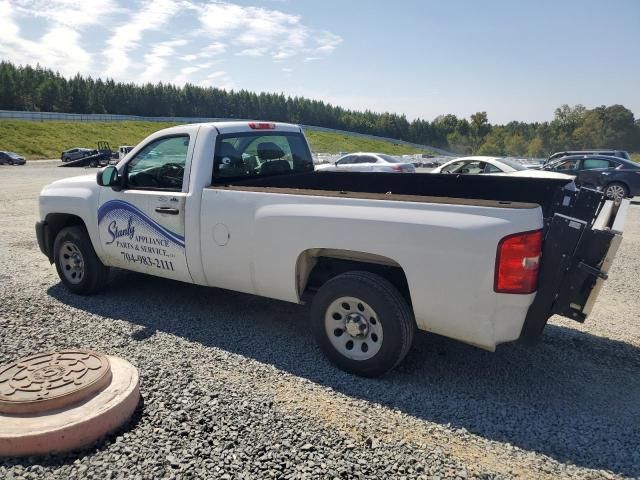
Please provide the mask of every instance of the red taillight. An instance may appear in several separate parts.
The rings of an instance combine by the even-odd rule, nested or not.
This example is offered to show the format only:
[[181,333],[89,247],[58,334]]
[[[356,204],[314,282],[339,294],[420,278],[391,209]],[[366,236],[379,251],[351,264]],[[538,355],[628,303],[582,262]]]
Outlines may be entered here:
[[494,285],[494,290],[499,293],[527,294],[536,291],[542,244],[542,230],[519,233],[507,236],[499,242],[497,252]]
[[275,123],[259,122],[251,122],[247,125],[252,129],[262,130],[265,129],[275,129],[276,127]]
[[402,171],[402,167],[401,166],[396,164],[391,164],[390,167],[392,171],[396,171],[398,172]]

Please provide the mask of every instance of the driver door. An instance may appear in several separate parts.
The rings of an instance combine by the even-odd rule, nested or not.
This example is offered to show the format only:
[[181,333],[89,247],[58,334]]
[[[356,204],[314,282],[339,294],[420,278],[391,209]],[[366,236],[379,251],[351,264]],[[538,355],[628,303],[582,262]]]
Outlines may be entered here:
[[187,159],[191,152],[189,135],[179,135],[153,140],[128,161],[120,171],[124,177],[124,188],[117,190],[110,188],[101,188],[98,212],[98,223],[100,239],[105,257],[102,261],[112,266],[182,281],[192,282],[187,267],[185,250],[184,211],[187,187],[184,183],[184,172]]

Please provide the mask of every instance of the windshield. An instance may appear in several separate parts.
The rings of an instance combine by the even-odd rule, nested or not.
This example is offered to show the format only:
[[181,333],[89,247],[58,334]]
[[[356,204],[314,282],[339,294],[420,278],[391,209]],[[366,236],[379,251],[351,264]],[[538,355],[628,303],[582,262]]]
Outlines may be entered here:
[[527,169],[524,165],[514,160],[506,159],[500,159],[499,161],[509,166],[518,171],[525,170]]
[[391,163],[403,163],[402,160],[400,160],[391,156],[384,154],[379,154],[377,155],[386,161],[386,162]]
[[12,152],[6,152],[7,155],[12,158],[21,158],[16,153]]

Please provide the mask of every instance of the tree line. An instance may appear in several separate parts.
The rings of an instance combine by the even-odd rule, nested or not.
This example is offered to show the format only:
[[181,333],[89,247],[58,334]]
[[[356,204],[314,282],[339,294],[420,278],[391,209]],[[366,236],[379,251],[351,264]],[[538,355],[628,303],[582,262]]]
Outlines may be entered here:
[[564,105],[556,109],[554,119],[549,122],[513,122],[503,125],[491,125],[486,112],[477,112],[468,119],[449,114],[439,116],[432,121],[417,119],[409,122],[405,115],[350,110],[320,101],[274,93],[255,93],[244,90],[231,91],[188,84],[181,86],[164,83],[138,85],[77,75],[72,78],[64,78],[58,73],[44,67],[18,66],[3,60],[0,64],[0,109],[10,110],[157,116],[238,118],[254,118],[305,124],[394,138],[422,144],[427,144],[466,154],[504,155],[541,157],[556,151],[587,148],[610,148],[640,151],[640,119],[636,120],[632,111],[621,105],[604,106],[588,109],[581,105],[572,106]]

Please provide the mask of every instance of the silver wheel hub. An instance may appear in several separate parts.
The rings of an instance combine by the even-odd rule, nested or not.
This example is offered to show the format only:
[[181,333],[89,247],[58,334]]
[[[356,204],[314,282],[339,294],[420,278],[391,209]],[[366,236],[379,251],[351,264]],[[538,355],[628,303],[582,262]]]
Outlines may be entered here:
[[366,360],[375,356],[381,349],[383,338],[383,329],[377,314],[373,308],[365,302],[355,297],[340,297],[330,304],[325,313],[325,331],[333,347],[342,355],[352,360]]
[[345,329],[347,333],[351,336],[355,338],[366,338],[369,328],[369,324],[365,317],[359,313],[353,313],[346,316]]
[[625,192],[623,187],[619,185],[612,185],[607,188],[606,192],[606,196],[611,199],[614,200],[621,200],[625,197]]
[[81,251],[75,243],[68,241],[61,246],[59,253],[59,261],[62,272],[66,280],[75,284],[80,283],[84,277],[84,260]]

